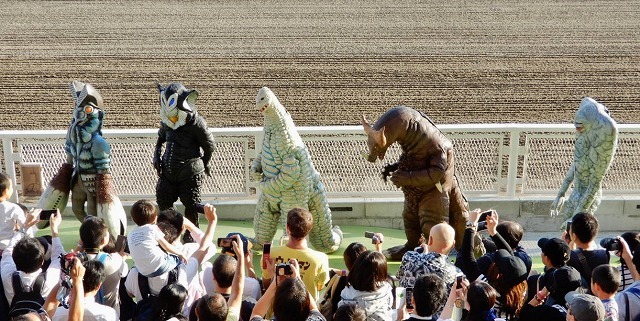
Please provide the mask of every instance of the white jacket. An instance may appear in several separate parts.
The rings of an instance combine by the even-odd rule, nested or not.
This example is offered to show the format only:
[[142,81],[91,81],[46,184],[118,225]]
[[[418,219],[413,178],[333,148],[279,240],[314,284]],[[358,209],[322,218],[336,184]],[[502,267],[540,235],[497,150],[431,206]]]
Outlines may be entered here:
[[392,321],[392,308],[393,300],[392,287],[388,282],[384,282],[382,286],[377,291],[359,291],[350,286],[345,287],[341,293],[341,300],[338,304],[339,307],[345,304],[356,304],[361,307],[364,308],[367,316],[367,321]]

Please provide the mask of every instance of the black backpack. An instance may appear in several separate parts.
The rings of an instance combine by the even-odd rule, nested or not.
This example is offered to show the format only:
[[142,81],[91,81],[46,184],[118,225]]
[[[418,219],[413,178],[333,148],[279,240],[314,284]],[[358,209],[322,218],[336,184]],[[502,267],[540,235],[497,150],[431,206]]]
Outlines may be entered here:
[[30,312],[34,312],[46,315],[46,311],[42,308],[45,301],[41,294],[45,279],[45,275],[42,273],[37,276],[32,286],[25,285],[21,279],[18,271],[15,271],[12,275],[12,283],[14,294],[10,307],[9,314],[9,318],[26,314]]
[[[151,293],[149,285],[148,278],[142,274],[138,273],[138,285],[143,299],[137,302],[133,316],[132,321],[152,321],[151,319],[153,316],[154,310],[156,306],[157,297]],[[170,284],[176,283],[178,279],[178,275],[179,265],[170,271],[169,270],[169,275],[167,285]]]

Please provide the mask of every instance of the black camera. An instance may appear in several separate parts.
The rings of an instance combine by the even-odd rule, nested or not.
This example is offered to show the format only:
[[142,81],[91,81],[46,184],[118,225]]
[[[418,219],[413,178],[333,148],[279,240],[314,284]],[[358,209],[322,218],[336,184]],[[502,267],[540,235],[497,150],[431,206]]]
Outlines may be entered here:
[[87,261],[88,259],[87,254],[84,252],[69,252],[71,253],[61,254],[60,257],[60,264],[62,272],[66,275],[70,275],[70,271],[73,265],[74,259],[74,258],[78,258],[79,259],[81,263]]
[[293,269],[290,263],[281,263],[276,265],[276,275],[281,276],[293,275]]
[[246,237],[240,233],[232,232],[227,235],[227,237],[222,238],[218,238],[218,245],[221,249],[221,253],[230,255],[234,257],[236,256],[231,242],[235,241],[234,235],[240,235],[240,238],[243,243],[243,251],[245,255],[247,254],[250,249],[249,243]]
[[491,216],[492,210],[488,210],[481,213],[479,217],[477,227],[477,231],[487,230],[487,223],[486,221],[488,216]]
[[462,287],[462,283],[465,278],[464,275],[458,275],[456,278],[456,289],[461,289]]
[[621,251],[622,249],[622,245],[620,241],[616,238],[605,238],[600,241],[600,245],[608,251]]
[[413,292],[413,288],[412,287],[408,287],[407,289],[406,287],[406,294],[405,298],[406,306],[407,309],[413,309],[415,308],[412,303]]
[[199,203],[194,205],[194,209],[197,213],[201,213],[204,214],[205,212],[205,204],[204,204]]
[[374,232],[366,231],[365,230],[364,236],[367,238],[371,238],[372,240],[372,244],[377,244],[382,243],[378,237],[376,236]]

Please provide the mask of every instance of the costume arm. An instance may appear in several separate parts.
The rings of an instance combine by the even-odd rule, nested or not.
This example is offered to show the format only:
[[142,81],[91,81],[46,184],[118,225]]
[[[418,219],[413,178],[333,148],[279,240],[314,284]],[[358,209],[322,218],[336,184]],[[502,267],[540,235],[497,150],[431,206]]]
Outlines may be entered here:
[[448,154],[453,152],[450,150],[440,150],[438,153],[430,156],[427,168],[425,169],[413,171],[398,170],[392,173],[391,181],[398,187],[409,186],[435,186],[435,184],[439,183],[444,176],[447,168],[447,162]]
[[211,175],[209,163],[212,157],[213,152],[215,148],[215,145],[213,136],[209,130],[206,123],[202,117],[198,116],[197,127],[198,125],[198,130],[196,134],[196,138],[199,144],[203,151],[203,156],[201,157],[205,167],[205,171],[207,175]]
[[280,173],[276,176],[271,179],[263,180],[265,181],[260,182],[260,186],[264,192],[271,193],[277,191],[283,190],[297,182],[301,174],[300,157],[298,149],[292,151],[291,156],[286,158],[281,166]]
[[604,177],[609,168],[616,149],[617,139],[617,132],[612,135],[605,132],[611,129],[603,126],[602,128],[593,128],[592,131],[599,131],[587,155],[592,159],[596,158],[593,165],[589,170],[590,180],[586,191],[583,195],[579,202],[575,213],[586,211],[591,207],[601,189]]
[[263,176],[262,163],[262,150],[258,150],[256,157],[254,160],[250,169],[252,175],[254,180],[257,181],[261,181]]
[[161,124],[160,128],[158,131],[158,136],[154,153],[153,163],[154,167],[159,175],[161,172],[161,159],[162,147],[166,141],[166,128],[164,124]]
[[553,216],[558,215],[560,211],[564,202],[564,197],[566,192],[574,179],[575,171],[575,162],[573,162],[570,167],[565,177],[561,186],[555,199],[551,205],[551,215]]
[[91,152],[94,160],[93,164],[98,174],[108,173],[110,166],[111,159],[110,158],[110,146],[105,139],[98,135],[93,137],[93,143],[91,147]]

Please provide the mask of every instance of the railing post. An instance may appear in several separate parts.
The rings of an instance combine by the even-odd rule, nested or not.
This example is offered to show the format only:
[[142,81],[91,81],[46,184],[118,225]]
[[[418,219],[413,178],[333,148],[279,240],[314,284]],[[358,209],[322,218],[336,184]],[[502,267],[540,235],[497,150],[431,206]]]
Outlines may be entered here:
[[13,150],[12,139],[9,137],[5,137],[2,139],[3,145],[4,162],[6,173],[10,178],[11,176],[14,192],[10,198],[10,201],[14,203],[18,203],[18,193],[16,176],[15,165]]
[[516,196],[517,175],[518,171],[518,160],[520,148],[520,144],[519,142],[521,130],[517,129],[510,129],[510,134],[508,171],[506,192],[507,196],[512,198]]

